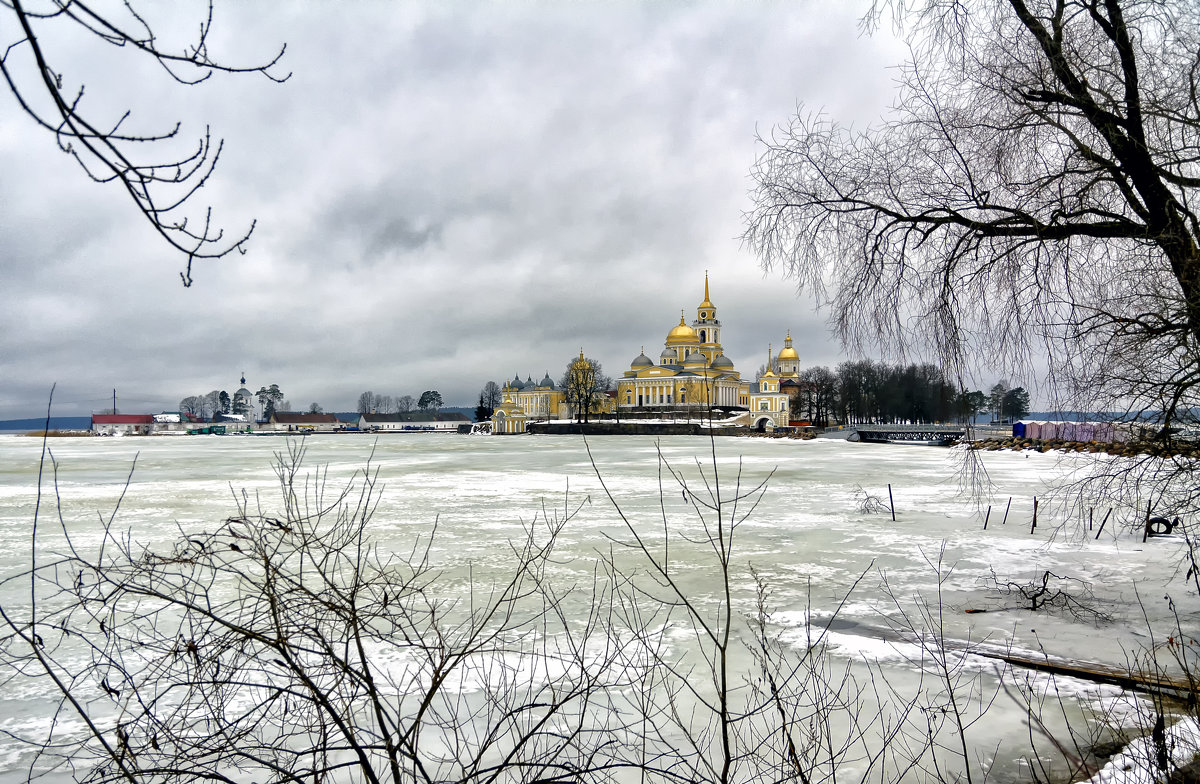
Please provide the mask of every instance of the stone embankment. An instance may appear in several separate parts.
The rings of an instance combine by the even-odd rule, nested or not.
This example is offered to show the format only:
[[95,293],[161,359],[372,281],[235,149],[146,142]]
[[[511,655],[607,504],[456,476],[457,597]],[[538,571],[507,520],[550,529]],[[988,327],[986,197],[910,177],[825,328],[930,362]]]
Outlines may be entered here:
[[1081,453],[1102,453],[1124,457],[1153,456],[1166,458],[1181,457],[1200,459],[1200,443],[1174,440],[1170,441],[1144,440],[1121,442],[1071,441],[1049,440],[1010,437],[987,439],[971,442],[969,448],[993,451],[1008,449],[1015,451],[1031,450],[1041,452],[1057,451]]
[[784,438],[794,440],[809,440],[817,438],[817,433],[807,431],[797,432],[764,432],[742,429],[738,429],[727,434],[742,437],[773,438]]
[[622,422],[601,421],[586,423],[564,422],[537,422],[528,424],[528,433],[538,434],[626,435],[705,435],[747,437],[787,438],[805,440],[817,437],[813,432],[760,432],[741,427],[724,427],[718,426],[709,428],[699,423],[640,422],[636,421]]

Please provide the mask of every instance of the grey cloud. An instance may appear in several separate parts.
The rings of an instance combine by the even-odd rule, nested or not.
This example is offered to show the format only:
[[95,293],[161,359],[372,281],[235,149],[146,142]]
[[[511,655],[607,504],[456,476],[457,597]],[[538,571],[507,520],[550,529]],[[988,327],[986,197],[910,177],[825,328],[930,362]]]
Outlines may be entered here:
[[[654,354],[683,307],[691,317],[710,269],[732,356],[745,369],[789,328],[807,346],[837,354],[823,323],[779,276],[764,277],[737,242],[757,127],[784,121],[798,100],[859,120],[876,115],[890,98],[889,65],[900,57],[886,38],[859,39],[852,14],[823,4],[435,3],[266,6],[218,2],[213,45],[240,63],[256,61],[286,40],[292,80],[280,86],[255,78],[219,77],[193,91],[160,84],[138,69],[137,119],[151,126],[180,118],[189,144],[208,122],[226,142],[220,166],[197,202],[232,232],[258,220],[248,254],[201,266],[193,290],[178,287],[178,261],[140,223],[114,188],[87,183],[43,134],[16,119],[0,129],[0,270],[7,305],[0,310],[0,419],[35,413],[54,378],[75,389],[63,405],[84,411],[114,385],[166,400],[233,385],[243,368],[252,387],[278,382],[295,404],[349,409],[364,388],[398,395],[437,387],[448,400],[469,405],[484,382],[519,373],[556,376],[580,347],[618,375],[643,345]],[[104,76],[115,60],[90,77],[100,93]]]

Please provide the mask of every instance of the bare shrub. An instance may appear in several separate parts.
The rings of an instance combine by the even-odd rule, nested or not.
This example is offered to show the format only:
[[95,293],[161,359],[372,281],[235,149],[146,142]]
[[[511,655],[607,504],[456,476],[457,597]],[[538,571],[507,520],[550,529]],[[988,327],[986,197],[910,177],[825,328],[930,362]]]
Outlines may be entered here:
[[1089,583],[1079,578],[1060,575],[1046,569],[1038,576],[1024,580],[1001,579],[993,569],[988,577],[983,580],[985,586],[1003,599],[1020,599],[1019,607],[1033,611],[1055,612],[1071,616],[1076,619],[1101,624],[1111,622],[1111,614],[1103,610]]
[[861,514],[876,514],[887,513],[889,510],[889,505],[884,499],[879,496],[871,494],[860,485],[856,485],[855,490],[855,504],[857,511]]
[[[188,533],[167,549],[142,548],[107,523],[95,553],[69,549],[14,579],[30,582],[32,599],[28,619],[1,610],[8,632],[2,659],[13,671],[43,679],[59,695],[56,715],[81,721],[81,732],[27,738],[38,751],[30,769],[64,765],[81,776],[103,781],[229,780],[230,775],[270,781],[474,781],[572,779],[614,764],[604,749],[624,732],[627,715],[615,695],[632,684],[616,665],[620,648],[609,632],[613,598],[600,579],[559,590],[545,579],[557,537],[576,509],[544,510],[509,544],[501,577],[479,577],[451,594],[430,555],[435,529],[415,539],[409,553],[382,553],[367,535],[377,500],[376,472],[369,466],[342,490],[327,491],[323,475],[302,476],[303,446],[292,445],[279,458],[281,512],[263,511],[242,500],[237,514],[207,532]],[[589,608],[582,616],[563,612],[570,593],[571,606]]]

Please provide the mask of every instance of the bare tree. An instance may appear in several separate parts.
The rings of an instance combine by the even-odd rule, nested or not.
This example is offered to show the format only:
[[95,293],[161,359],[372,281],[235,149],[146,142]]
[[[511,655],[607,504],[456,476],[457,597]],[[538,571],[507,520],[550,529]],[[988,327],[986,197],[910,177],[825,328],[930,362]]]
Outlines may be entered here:
[[60,149],[76,160],[88,177],[100,183],[119,182],[144,217],[169,246],[182,254],[187,264],[180,274],[185,286],[191,286],[194,261],[219,258],[236,250],[241,252],[255,225],[228,238],[212,221],[211,207],[198,216],[184,211],[191,199],[208,182],[221,155],[223,140],[213,140],[207,126],[194,144],[178,148],[180,125],[159,130],[138,131],[124,127],[131,113],[110,117],[86,108],[82,74],[70,74],[54,56],[54,47],[45,44],[57,36],[80,43],[112,46],[132,56],[155,60],[169,78],[182,85],[195,85],[218,73],[257,73],[279,83],[290,76],[274,71],[283,56],[283,48],[263,65],[235,66],[214,59],[209,49],[214,13],[211,1],[190,45],[176,47],[173,38],[153,29],[154,7],[138,8],[134,2],[100,8],[89,2],[58,2],[27,9],[25,0],[9,0],[2,11],[12,24],[6,28],[8,38],[0,48],[0,73],[26,116],[54,136]]
[[413,410],[415,403],[414,398],[410,395],[403,395],[397,397],[395,401],[397,413],[405,413]]
[[359,396],[356,409],[359,414],[366,414],[375,413],[376,409],[376,397],[372,391],[366,391]]
[[570,361],[560,381],[560,386],[566,403],[573,417],[582,422],[589,422],[591,414],[599,410],[604,393],[611,387],[611,379],[604,375],[601,364],[594,359],[585,358],[581,350],[579,356]]
[[815,425],[826,426],[837,404],[838,379],[834,372],[823,365],[805,369],[800,375],[800,393],[793,407],[794,413],[802,413]]
[[1161,426],[1189,422],[1196,412],[1200,335],[1200,219],[1196,212],[1200,139],[1200,10],[1184,0],[921,0],[915,3],[877,1],[866,19],[868,26],[890,16],[912,46],[892,113],[879,125],[858,132],[819,115],[802,113],[764,139],[745,239],[767,268],[783,268],[830,306],[842,338],[852,346],[878,341],[900,351],[933,347],[958,381],[974,356],[1004,363],[1001,371],[1028,372],[1030,352],[1051,350],[1056,395],[1081,410],[1152,412]]
[[[614,666],[622,647],[605,642],[612,596],[586,583],[556,589],[544,580],[559,532],[578,508],[543,509],[510,544],[508,567],[478,577],[453,601],[428,590],[439,578],[430,556],[434,533],[415,538],[411,553],[380,552],[368,537],[378,478],[370,465],[340,493],[299,472],[305,450],[293,442],[279,458],[279,507],[264,511],[243,496],[236,514],[208,531],[192,531],[161,547],[144,549],[108,524],[102,544],[89,551],[68,540],[58,557],[37,559],[29,572],[14,578],[32,591],[19,619],[7,603],[0,611],[6,629],[0,662],[30,675],[36,671],[59,691],[58,716],[77,719],[82,733],[30,740],[40,749],[31,770],[62,764],[96,781],[227,780],[235,771],[247,780],[310,781],[344,777],[373,782],[571,781],[623,765],[608,749],[629,732],[622,696],[631,675]],[[566,604],[587,608],[582,615],[563,611]]]
[[388,414],[394,412],[394,403],[393,398],[389,395],[376,396],[376,410],[380,413]]
[[493,409],[497,407],[502,401],[501,387],[494,381],[487,381],[481,390],[480,405]]
[[211,418],[221,411],[220,394],[220,390],[213,390],[202,397],[203,415],[206,418]]

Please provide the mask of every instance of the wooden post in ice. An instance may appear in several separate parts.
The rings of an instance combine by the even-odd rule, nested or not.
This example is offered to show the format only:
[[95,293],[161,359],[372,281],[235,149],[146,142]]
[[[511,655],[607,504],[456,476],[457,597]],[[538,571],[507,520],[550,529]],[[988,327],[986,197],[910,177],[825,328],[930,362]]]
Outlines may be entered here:
[[892,487],[890,483],[888,484],[889,498],[889,502],[891,509],[891,517],[893,522],[896,522],[894,502],[892,491]]
[[1152,510],[1152,501],[1148,501],[1142,542],[1145,543],[1148,539],[1150,528],[1150,521]]
[[992,508],[989,504],[985,517],[983,528],[985,530],[987,529],[988,521],[990,517],[990,513]]
[[1094,508],[1089,508],[1089,522],[1088,529],[1090,532],[1093,528]]
[[1002,522],[1002,526],[1006,524],[1007,518],[1011,505],[1012,497],[1010,496],[1007,503],[1006,508],[1005,514]]
[[1038,498],[1037,500],[1036,495],[1033,499],[1033,516],[1031,528],[1030,533],[1033,534],[1037,526]]
[[1110,507],[1103,519],[1101,525],[1096,533],[1095,539],[1098,540],[1103,530],[1107,520],[1111,514],[1112,510],[1112,507]]

